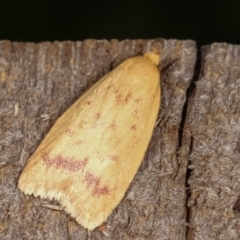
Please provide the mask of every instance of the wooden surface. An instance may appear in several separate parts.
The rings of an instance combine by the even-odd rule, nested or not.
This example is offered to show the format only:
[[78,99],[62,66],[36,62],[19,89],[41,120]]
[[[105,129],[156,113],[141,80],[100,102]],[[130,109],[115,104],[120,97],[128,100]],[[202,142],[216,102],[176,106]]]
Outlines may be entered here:
[[188,180],[189,185],[188,216],[189,227],[187,232],[187,239],[240,239],[240,216],[238,212],[240,209],[237,205],[237,201],[240,193],[240,93],[240,46],[225,44],[213,44],[202,48],[201,54],[201,67],[199,75],[197,78],[196,86],[191,95],[188,103],[188,107],[182,143],[182,151],[189,150],[189,160],[188,167],[190,176]]
[[[81,42],[61,42],[33,44],[29,43],[13,43],[6,41],[0,41],[0,239],[149,239],[240,239],[240,221],[239,208],[240,183],[239,179],[240,165],[239,141],[240,137],[240,93],[240,47],[228,44],[213,44],[200,49],[197,60],[196,42],[158,39],[152,40],[101,41],[89,40]],[[162,55],[161,66],[162,106],[150,145],[146,156],[125,197],[110,216],[104,226],[89,233],[76,223],[74,219],[63,211],[59,210],[57,202],[24,195],[17,188],[18,178],[28,158],[33,152],[56,120],[85,90],[113,68],[129,57],[144,53],[154,46],[160,48]]]

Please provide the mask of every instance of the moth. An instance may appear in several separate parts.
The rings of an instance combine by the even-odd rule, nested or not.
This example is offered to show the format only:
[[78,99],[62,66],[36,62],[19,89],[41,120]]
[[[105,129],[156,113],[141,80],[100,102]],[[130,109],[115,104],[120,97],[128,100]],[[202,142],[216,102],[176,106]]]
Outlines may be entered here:
[[41,198],[58,200],[68,214],[74,217],[78,223],[87,229],[91,230],[103,223],[122,199],[141,163],[150,141],[160,106],[160,73],[158,67],[160,59],[159,52],[155,50],[144,55],[128,59],[102,78],[88,90],[58,119],[34,153],[29,159],[19,178],[18,187],[24,194],[32,194]]

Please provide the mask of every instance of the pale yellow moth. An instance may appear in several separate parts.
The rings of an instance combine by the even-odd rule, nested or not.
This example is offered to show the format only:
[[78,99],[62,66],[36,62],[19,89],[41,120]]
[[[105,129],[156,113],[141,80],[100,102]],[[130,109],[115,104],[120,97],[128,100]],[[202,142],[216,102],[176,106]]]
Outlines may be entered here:
[[56,122],[29,160],[20,177],[18,185],[19,189],[26,194],[31,194],[45,198],[58,200],[64,208],[76,221],[87,229],[91,230],[103,223],[121,200],[138,169],[142,161],[150,140],[156,120],[160,104],[160,75],[158,65],[160,59],[158,51],[152,51],[142,56],[130,58],[102,78],[78,99]]

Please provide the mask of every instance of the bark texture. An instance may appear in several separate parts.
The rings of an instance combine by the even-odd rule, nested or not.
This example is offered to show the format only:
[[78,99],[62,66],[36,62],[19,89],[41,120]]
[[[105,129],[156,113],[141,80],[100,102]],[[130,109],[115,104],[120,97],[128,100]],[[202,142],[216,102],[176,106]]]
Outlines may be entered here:
[[[187,239],[240,239],[240,217],[238,213],[240,209],[239,199],[240,189],[240,180],[239,176],[240,170],[240,65],[240,46],[233,45],[222,43],[203,47],[201,53],[201,67],[199,76],[194,90],[189,100],[187,113],[183,136],[181,151],[185,156],[189,157],[189,194],[188,205],[189,209],[188,214],[189,229],[188,230]],[[182,156],[182,162],[187,162],[187,159]]]
[[[195,200],[198,193],[208,194],[208,190],[199,188],[198,174],[202,171],[209,184],[213,184],[213,175],[205,176],[216,165],[223,164],[218,169],[214,176],[223,170],[224,178],[218,179],[217,184],[222,186],[220,194],[232,194],[233,186],[235,193],[231,199],[232,205],[237,199],[238,182],[236,176],[239,169],[232,164],[237,162],[237,158],[231,159],[229,154],[235,155],[239,151],[237,133],[238,109],[237,105],[238,87],[237,83],[239,60],[237,49],[224,44],[217,55],[218,46],[205,49],[205,62],[210,61],[208,77],[204,81],[201,89],[206,91],[202,96],[208,96],[220,106],[214,109],[221,115],[216,115],[211,108],[211,104],[201,106],[206,100],[201,97],[201,93],[196,94],[198,101],[197,110],[188,113],[186,124],[188,128],[195,129],[193,133],[210,147],[209,142],[213,139],[203,138],[201,134],[208,136],[214,133],[218,148],[213,150],[215,155],[221,146],[221,151],[228,160],[224,162],[225,157],[207,160],[210,150],[206,150],[206,155],[199,156],[190,151],[191,138],[181,139],[182,135],[179,127],[183,122],[187,91],[194,74],[196,59],[196,47],[194,41],[184,41],[156,39],[154,40],[132,40],[120,41],[116,40],[106,41],[87,40],[82,42],[26,43],[14,43],[7,41],[0,41],[0,239],[80,239],[177,239],[181,240],[186,238],[187,201],[186,180],[189,152],[194,170],[189,181],[192,193],[189,205],[192,213],[190,221],[204,233],[204,225],[206,217],[200,218],[200,212],[205,203],[201,205],[196,205]],[[59,210],[57,202],[24,195],[17,188],[18,178],[25,165],[28,158],[34,151],[58,117],[88,88],[104,75],[127,58],[147,52],[152,46],[160,49],[162,57],[161,62],[161,80],[162,92],[161,109],[149,148],[140,168],[122,201],[110,216],[105,224],[89,233],[64,211]],[[222,208],[217,208],[216,214],[220,214],[219,209],[225,209],[230,203],[229,199],[223,197]],[[225,61],[218,63],[218,59],[222,54],[228,58],[228,67],[224,67]],[[201,121],[210,121],[212,125],[205,129],[201,128],[200,132]],[[213,121],[222,121],[227,124],[219,125],[218,133]],[[196,113],[202,114],[197,123],[192,120]],[[215,99],[213,93],[216,85],[220,99]],[[220,93],[228,84],[226,99]],[[235,137],[232,141],[230,133],[223,135],[227,131],[233,133]],[[228,184],[230,176],[232,185],[221,185],[221,182]],[[236,69],[230,71],[232,60]],[[231,167],[235,175],[228,175]],[[227,103],[227,98],[231,98],[232,105]],[[206,112],[206,116],[200,111],[203,107]],[[191,232],[190,236],[197,236],[197,233]],[[213,207],[219,206],[213,201]],[[215,63],[218,67],[215,72]]]

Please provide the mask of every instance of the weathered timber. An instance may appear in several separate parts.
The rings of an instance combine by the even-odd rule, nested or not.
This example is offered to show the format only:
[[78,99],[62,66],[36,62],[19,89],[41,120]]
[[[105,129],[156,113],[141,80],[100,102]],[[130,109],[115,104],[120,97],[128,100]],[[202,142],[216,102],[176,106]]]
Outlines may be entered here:
[[[98,41],[90,40],[79,42],[57,42],[51,43],[45,42],[37,44],[29,43],[14,43],[7,41],[0,41],[0,239],[89,239],[157,239],[185,239],[187,210],[186,202],[187,198],[185,185],[187,169],[187,164],[179,164],[178,149],[181,143],[179,127],[182,121],[183,108],[186,101],[186,92],[193,77],[196,58],[196,47],[194,41],[184,41],[156,39],[152,40]],[[104,226],[88,232],[66,213],[58,209],[57,201],[51,201],[24,195],[17,188],[18,178],[25,165],[28,158],[34,151],[58,117],[88,88],[109,71],[126,59],[149,51],[151,47],[159,48],[162,56],[161,63],[161,81],[162,91],[161,110],[148,151],[140,168],[124,198],[108,219]]]
[[199,75],[196,82],[196,87],[190,96],[189,100],[180,153],[182,154],[179,158],[185,167],[188,162],[189,174],[188,182],[189,186],[188,212],[187,220],[188,224],[187,239],[215,239],[219,240],[234,239],[240,239],[240,217],[238,213],[239,209],[240,185],[240,150],[239,146],[240,138],[240,46],[223,43],[221,44],[213,44],[202,48],[200,58],[201,66]]

